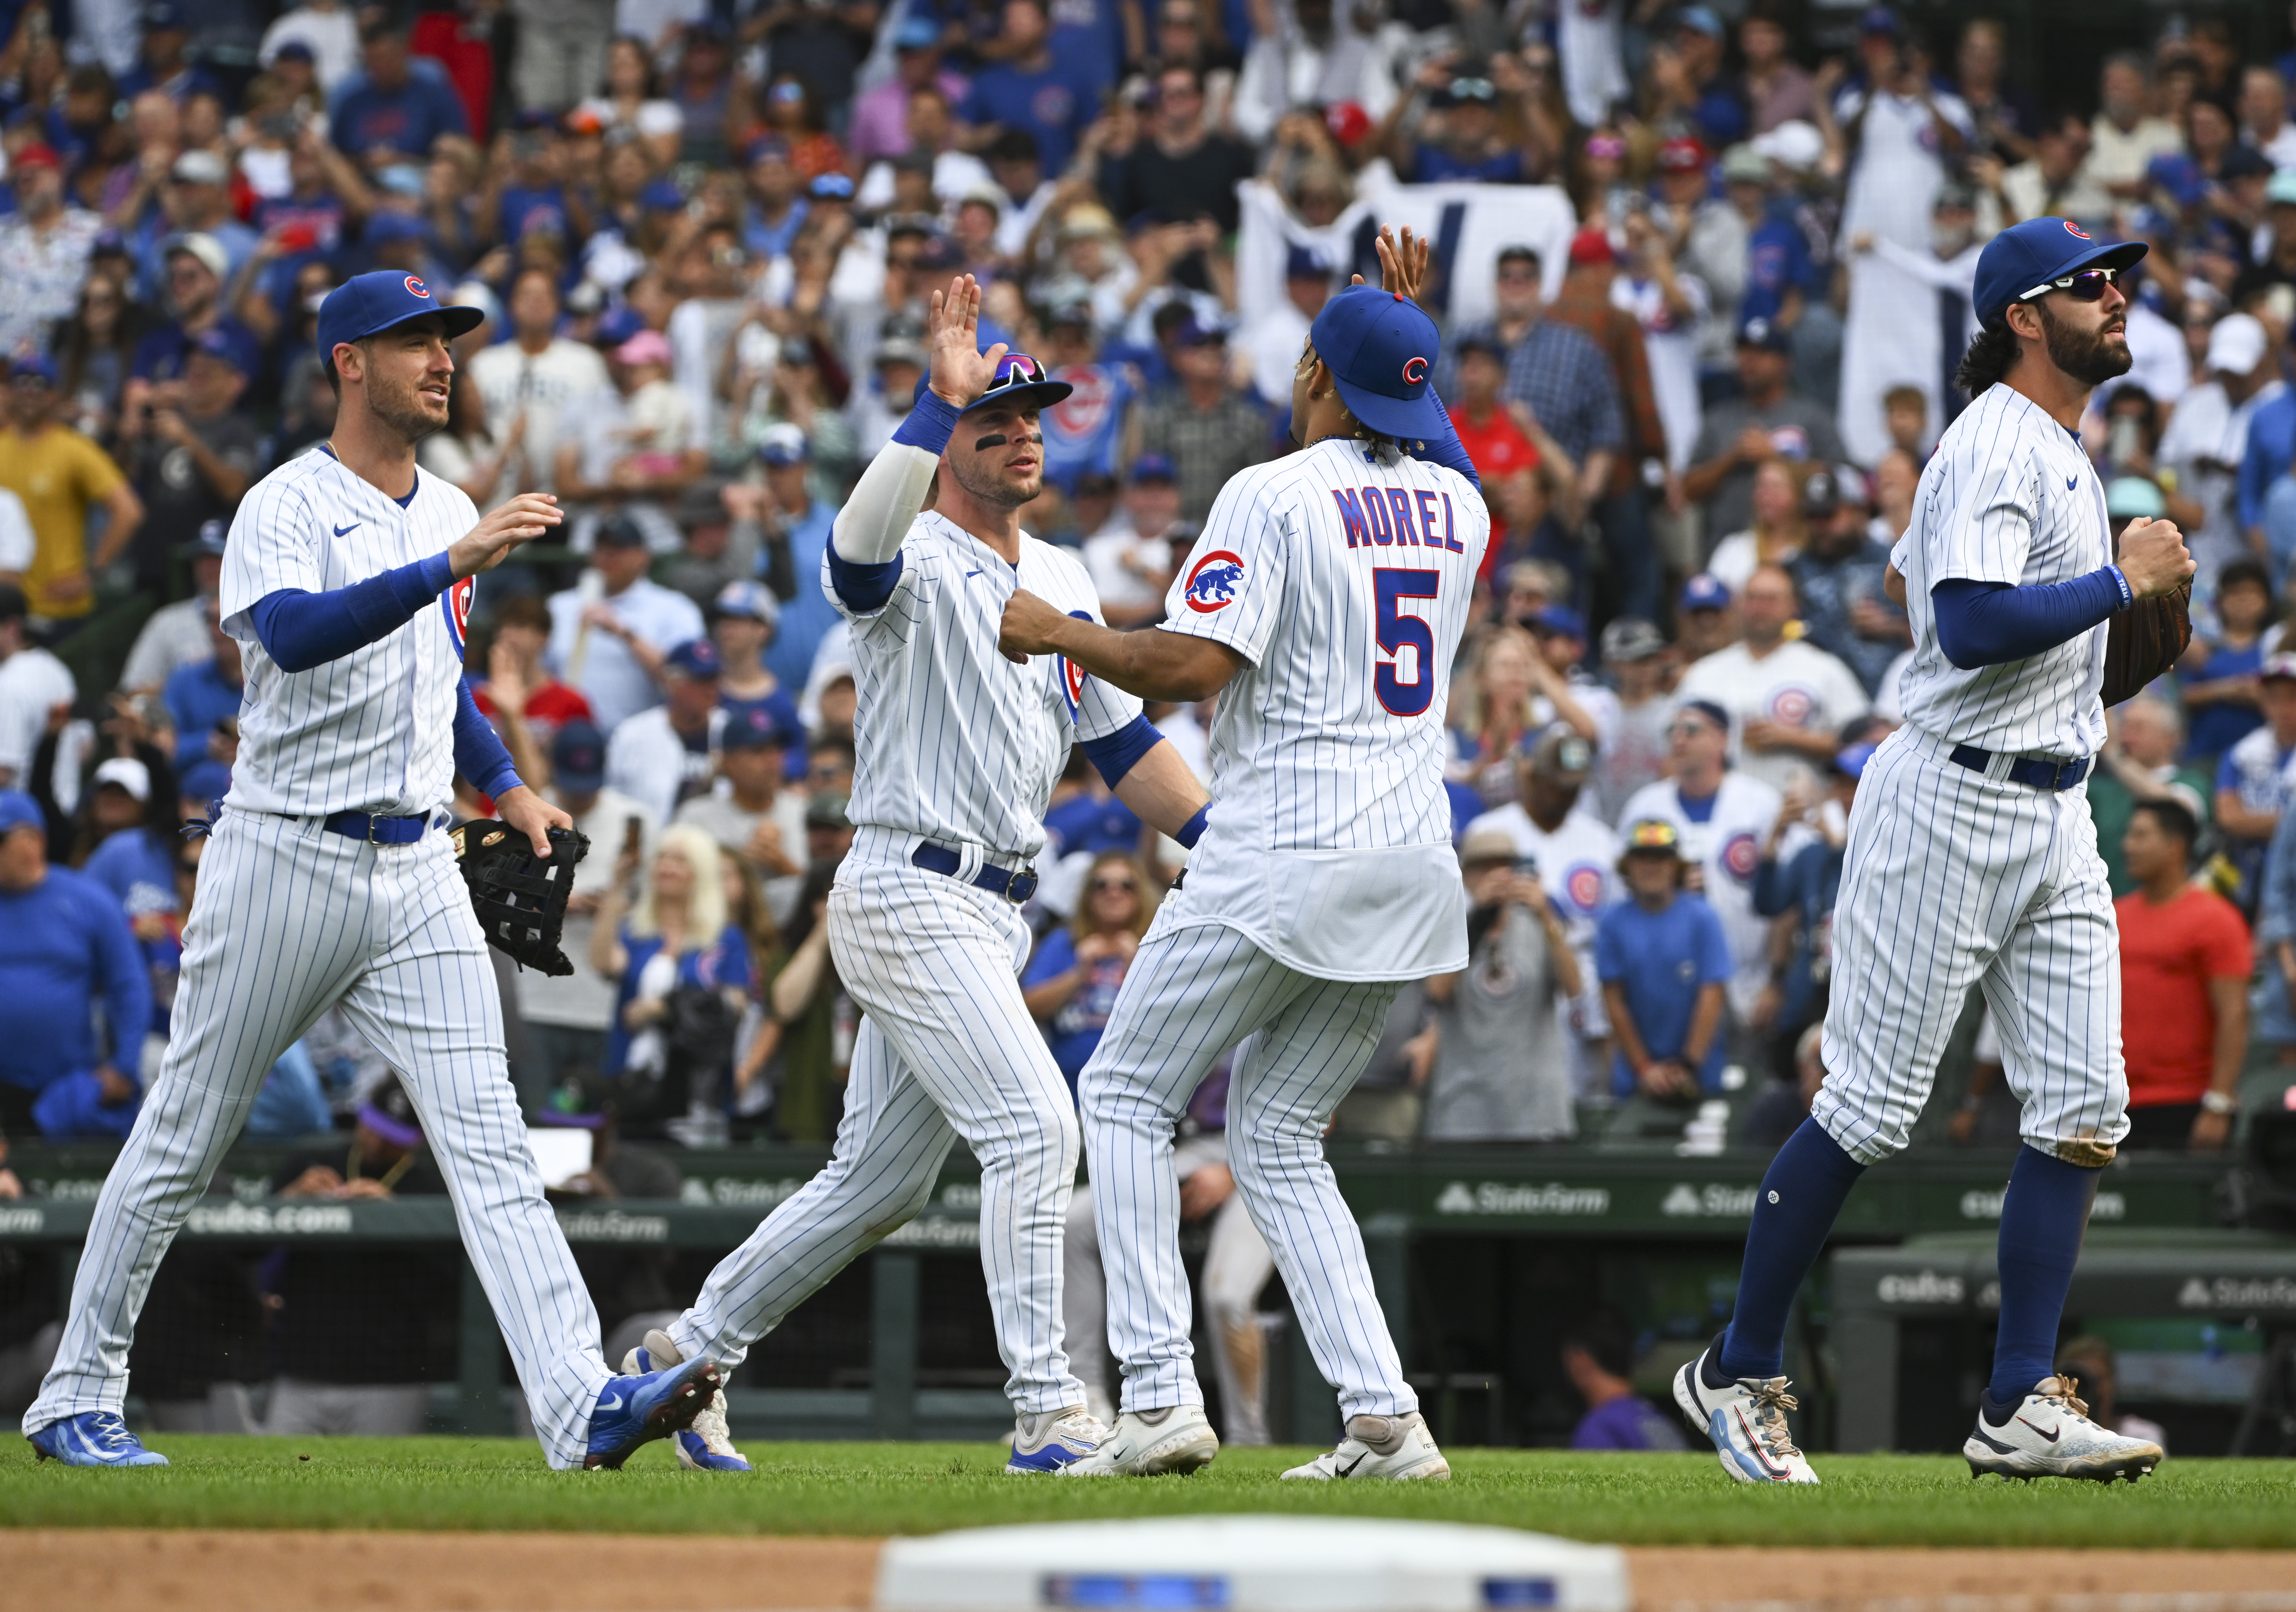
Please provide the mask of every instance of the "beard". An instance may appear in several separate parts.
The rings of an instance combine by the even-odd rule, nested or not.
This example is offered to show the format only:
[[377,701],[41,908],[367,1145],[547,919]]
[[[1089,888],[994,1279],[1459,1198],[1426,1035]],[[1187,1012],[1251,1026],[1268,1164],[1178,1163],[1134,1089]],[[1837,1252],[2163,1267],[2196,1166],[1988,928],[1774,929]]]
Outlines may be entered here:
[[2041,317],[2047,356],[2057,367],[2086,387],[2093,388],[2128,372],[2133,365],[2133,356],[2127,347],[2124,331],[2118,346],[2112,345],[2104,332],[2082,333],[2058,322],[2044,299],[2033,304]]
[[417,382],[402,383],[371,372],[366,387],[368,408],[376,420],[400,436],[411,445],[444,428],[445,421],[431,416]]
[[995,470],[952,456],[948,465],[959,485],[971,496],[983,504],[1006,508],[1017,508],[1037,498],[1044,489],[1041,470],[1027,481],[1016,484],[1006,480]]

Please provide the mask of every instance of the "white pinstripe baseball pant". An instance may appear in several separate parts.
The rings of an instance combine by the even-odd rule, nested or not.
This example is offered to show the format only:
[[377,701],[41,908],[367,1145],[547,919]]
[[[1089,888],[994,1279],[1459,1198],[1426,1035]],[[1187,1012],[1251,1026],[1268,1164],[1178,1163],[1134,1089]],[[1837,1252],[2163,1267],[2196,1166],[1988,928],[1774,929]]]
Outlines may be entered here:
[[2084,786],[2054,793],[2002,780],[2007,757],[1982,775],[1951,761],[1952,744],[1906,727],[1887,737],[1864,772],[1851,816],[1847,859],[1835,910],[1832,984],[1822,1045],[1825,1075],[1811,1112],[1845,1152],[1870,1164],[1905,1148],[1971,984],[1980,985],[1999,1035],[2006,1079],[2022,1103],[2021,1137],[2038,1149],[2086,1166],[2105,1163],[2128,1129],[2117,925]]
[[729,1365],[851,1260],[910,1220],[928,1202],[942,1161],[960,1134],[981,1164],[980,1251],[1011,1397],[1018,1412],[1037,1413],[1085,1403],[1062,1345],[1062,1233],[1076,1176],[1079,1131],[1065,1082],[1021,997],[1017,975],[1029,950],[1029,929],[1013,903],[951,877],[881,859],[858,844],[841,869],[828,902],[832,955],[846,989],[867,1014],[857,1036],[832,1160],[711,1272],[694,1304],[668,1331],[685,1356],[700,1352]]
[[1189,1288],[1178,1250],[1178,1188],[1173,1164],[1174,1127],[1190,1096],[1220,1055],[1240,1041],[1228,1094],[1228,1155],[1240,1195],[1282,1273],[1319,1369],[1338,1389],[1341,1416],[1406,1413],[1418,1409],[1375,1295],[1361,1237],[1322,1151],[1323,1129],[1375,1050],[1398,983],[1337,982],[1304,975],[1274,959],[1237,930],[1189,917],[1185,887],[1167,900],[1140,946],[1100,1044],[1078,1082],[1103,1261],[1107,1271],[1110,1347],[1125,1376],[1121,1408],[1133,1410],[1203,1403],[1191,1361]]
[[163,1066],[96,1203],[58,1357],[24,1423],[27,1432],[81,1411],[119,1410],[126,1394],[132,1329],[161,1258],[238,1134],[272,1064],[334,1001],[399,1073],[446,1179],[464,1245],[482,1281],[530,1404],[538,1436],[554,1467],[579,1466],[596,1394],[606,1380],[598,1317],[545,1194],[505,1066],[500,998],[483,940],[446,836],[436,832],[408,846],[373,846],[324,830],[316,819],[227,810],[207,848],[185,933],[181,983]]

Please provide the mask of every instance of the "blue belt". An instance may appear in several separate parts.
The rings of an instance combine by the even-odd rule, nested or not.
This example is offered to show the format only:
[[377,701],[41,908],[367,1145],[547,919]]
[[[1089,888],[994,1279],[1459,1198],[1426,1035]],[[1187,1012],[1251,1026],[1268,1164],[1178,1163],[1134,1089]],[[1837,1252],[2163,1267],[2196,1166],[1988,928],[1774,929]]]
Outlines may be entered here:
[[[2038,756],[2019,756],[2013,761],[2005,775],[2008,781],[2043,790],[2062,791],[2080,783],[2091,769],[2088,759],[2065,760]],[[1956,764],[1972,770],[1986,772],[1995,754],[1973,745],[1963,744],[1953,749],[1949,759]]]
[[372,815],[357,811],[342,811],[325,818],[324,828],[352,839],[375,844],[403,845],[420,840],[432,827],[431,814],[398,817]]
[[[968,883],[1018,904],[1026,902],[1036,893],[1039,882],[1037,873],[1030,868],[1010,870],[992,865],[983,866]],[[910,861],[918,868],[949,876],[956,876],[963,859],[958,851],[927,841],[921,841],[914,851]]]

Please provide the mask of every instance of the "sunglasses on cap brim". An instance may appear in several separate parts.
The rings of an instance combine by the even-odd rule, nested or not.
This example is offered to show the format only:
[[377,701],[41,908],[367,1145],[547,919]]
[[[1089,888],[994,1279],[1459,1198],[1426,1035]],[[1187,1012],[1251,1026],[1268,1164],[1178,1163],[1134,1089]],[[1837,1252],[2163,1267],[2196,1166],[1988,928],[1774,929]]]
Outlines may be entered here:
[[2113,267],[2095,267],[2043,284],[2022,293],[2017,300],[2021,301],[2033,300],[2054,291],[2062,292],[2074,300],[2090,303],[2101,300],[2107,286],[2115,284],[2121,271]]

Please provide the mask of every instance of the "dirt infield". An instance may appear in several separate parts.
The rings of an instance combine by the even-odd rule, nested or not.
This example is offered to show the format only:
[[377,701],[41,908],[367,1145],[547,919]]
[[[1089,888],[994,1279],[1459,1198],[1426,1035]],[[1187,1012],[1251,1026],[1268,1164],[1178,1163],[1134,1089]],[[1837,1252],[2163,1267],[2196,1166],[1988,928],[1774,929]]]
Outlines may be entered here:
[[[863,1539],[734,1539],[708,1537],[59,1529],[0,1534],[0,1575],[10,1612],[704,1612],[865,1608],[873,1583],[878,1542]],[[2296,1553],[2259,1551],[1767,1550],[1669,1546],[1628,1549],[1631,1577],[1643,1612],[1716,1612],[1722,1608],[1804,1612],[1949,1606],[1960,1612],[2273,1612],[2296,1608]]]

